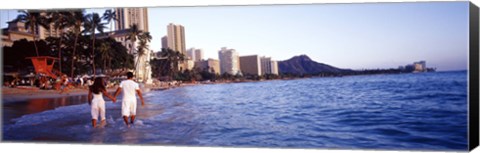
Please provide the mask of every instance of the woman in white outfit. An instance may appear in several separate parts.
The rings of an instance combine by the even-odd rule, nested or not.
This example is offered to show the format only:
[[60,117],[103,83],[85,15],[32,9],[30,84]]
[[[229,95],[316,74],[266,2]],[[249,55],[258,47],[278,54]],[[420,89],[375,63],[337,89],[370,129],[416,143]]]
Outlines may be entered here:
[[89,89],[88,97],[89,105],[91,105],[92,125],[94,127],[96,127],[98,117],[100,114],[101,121],[101,125],[105,125],[105,118],[106,120],[105,113],[105,102],[103,98],[103,95],[107,96],[110,99],[114,102],[116,102],[116,98],[115,98],[108,94],[105,87],[104,82],[102,78],[98,77],[99,78],[95,78],[94,84],[90,86]]

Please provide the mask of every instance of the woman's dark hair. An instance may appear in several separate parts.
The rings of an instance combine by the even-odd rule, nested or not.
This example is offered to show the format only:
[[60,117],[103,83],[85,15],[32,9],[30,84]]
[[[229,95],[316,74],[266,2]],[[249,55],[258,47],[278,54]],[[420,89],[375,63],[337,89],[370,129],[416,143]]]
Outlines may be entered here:
[[103,80],[101,77],[96,77],[98,78],[95,78],[93,85],[90,86],[90,90],[95,94],[99,94],[102,91],[106,90]]

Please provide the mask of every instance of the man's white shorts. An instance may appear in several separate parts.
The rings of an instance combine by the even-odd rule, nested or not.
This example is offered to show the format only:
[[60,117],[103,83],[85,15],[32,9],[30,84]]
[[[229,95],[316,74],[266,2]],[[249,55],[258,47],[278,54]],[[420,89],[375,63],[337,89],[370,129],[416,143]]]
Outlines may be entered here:
[[130,117],[132,115],[136,115],[136,109],[137,103],[136,99],[131,99],[129,100],[123,100],[122,103],[122,116],[125,116]]

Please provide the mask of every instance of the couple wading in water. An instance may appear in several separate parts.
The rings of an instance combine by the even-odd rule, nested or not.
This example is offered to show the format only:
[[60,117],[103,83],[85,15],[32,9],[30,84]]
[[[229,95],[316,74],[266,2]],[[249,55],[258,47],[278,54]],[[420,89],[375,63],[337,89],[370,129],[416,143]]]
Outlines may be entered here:
[[[105,84],[102,78],[95,78],[93,85],[89,86],[88,101],[91,106],[92,124],[93,127],[96,127],[97,123],[98,115],[101,119],[101,125],[106,125],[105,108],[105,102],[102,95],[104,95],[110,99],[115,103],[116,101],[116,97],[120,94],[121,90],[123,94],[122,103],[122,110],[121,112],[126,125],[130,128],[130,125],[134,123],[136,112],[137,102],[135,93],[137,93],[141,101],[142,106],[144,106],[144,100],[141,92],[139,86],[140,85],[133,80],[133,73],[128,71],[127,75],[127,79],[121,82],[113,97],[109,94],[106,90]],[[130,117],[130,122],[128,121]]]

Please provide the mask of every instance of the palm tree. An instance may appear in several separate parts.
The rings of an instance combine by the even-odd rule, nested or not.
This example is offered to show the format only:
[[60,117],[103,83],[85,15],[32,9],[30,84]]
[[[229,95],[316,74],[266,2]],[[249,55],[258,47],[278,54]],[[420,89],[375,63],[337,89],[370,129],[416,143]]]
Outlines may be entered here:
[[109,29],[111,33],[113,31],[112,26],[112,21],[116,21],[118,20],[117,17],[116,13],[113,9],[109,9],[107,10],[106,10],[102,17],[102,19],[106,20],[108,25],[109,23],[110,25],[110,29]]
[[48,12],[47,15],[49,17],[48,20],[48,25],[53,24],[53,26],[58,33],[59,31],[59,40],[58,49],[59,67],[59,71],[62,72],[62,53],[61,49],[62,44],[63,36],[64,29],[72,25],[68,22],[69,17],[70,19],[71,17],[69,12],[54,11],[52,12]]
[[93,14],[88,14],[84,25],[85,29],[88,30],[92,37],[92,49],[91,56],[93,72],[94,77],[96,75],[95,62],[94,57],[95,59],[95,51],[94,53],[95,47],[95,31],[98,31],[103,34],[103,31],[105,27],[105,23],[102,23],[102,20],[98,13],[91,13]]
[[141,56],[145,55],[145,51],[149,49],[148,42],[150,42],[152,38],[152,37],[149,32],[141,32],[138,37],[139,41],[139,46],[137,46],[137,62],[135,63],[135,67],[137,67],[139,60],[141,57]]
[[130,26],[129,32],[127,38],[127,39],[131,41],[131,45],[133,45],[129,48],[131,49],[130,53],[134,53],[133,52],[134,47],[133,47],[135,43],[141,34],[142,32],[143,31],[139,30],[138,26],[135,24],[134,24]]
[[[140,31],[137,25],[136,24],[132,24],[134,25],[131,25],[128,33],[127,39],[131,41],[130,53],[133,53],[133,50],[136,42],[140,37],[142,33],[141,29]],[[138,60],[140,57],[140,56],[137,52],[137,62],[135,62],[135,69],[137,69],[137,66]],[[134,75],[136,72],[137,71],[134,71]]]
[[45,19],[38,10],[32,11],[31,9],[30,11],[24,10],[20,10],[19,13],[20,13],[14,21],[16,22],[21,21],[19,22],[24,22],[26,27],[28,27],[30,31],[33,35],[33,40],[35,48],[36,54],[38,57],[39,55],[38,48],[36,43],[37,31],[36,31],[39,26],[39,25],[44,27],[48,28],[44,21]]
[[[186,59],[185,55],[177,51],[167,48],[162,48],[162,50],[160,54],[162,59],[166,60],[165,64],[163,69],[168,71],[166,72],[170,78],[173,78],[173,74],[176,74],[178,71],[178,64],[180,61],[184,61]],[[167,67],[168,65],[168,69]]]
[[139,38],[144,40],[148,42],[151,42],[152,38],[152,35],[151,37],[150,32],[142,32],[139,37]]
[[99,50],[101,53],[101,58],[103,62],[103,68],[102,70],[104,74],[106,69],[106,64],[108,60],[112,57],[110,56],[111,54],[111,44],[109,42],[105,42],[101,44]]
[[77,58],[76,56],[76,52],[78,41],[78,36],[82,33],[82,29],[81,29],[85,20],[85,17],[82,10],[72,10],[71,12],[70,10],[71,18],[67,18],[69,19],[69,25],[72,26],[73,26],[73,30],[75,35],[75,39],[74,44],[72,57],[71,66],[71,74],[70,74],[73,79],[74,75],[74,64]]

